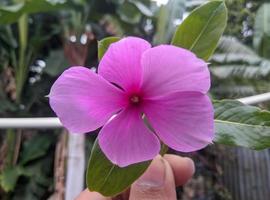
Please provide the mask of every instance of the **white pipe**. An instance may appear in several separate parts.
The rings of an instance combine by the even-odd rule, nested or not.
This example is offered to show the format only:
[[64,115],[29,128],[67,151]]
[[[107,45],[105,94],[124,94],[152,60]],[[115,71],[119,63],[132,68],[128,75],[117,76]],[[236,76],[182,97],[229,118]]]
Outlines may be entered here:
[[241,102],[248,105],[252,105],[268,101],[270,100],[270,92],[268,93],[266,93],[253,96],[249,97],[248,97],[237,99]]
[[44,128],[59,128],[63,127],[63,126],[58,118],[54,117],[50,117],[46,118],[0,118],[0,129],[17,128],[35,128],[39,129]]
[[66,180],[65,193],[65,200],[73,200],[82,192],[84,188],[85,172],[85,139],[84,134],[69,134],[68,137],[68,147],[67,168]]
[[[35,128],[39,129],[46,128],[62,128],[63,126],[58,118],[54,117],[48,117],[46,118],[0,118],[0,129],[17,128]],[[261,94],[249,97],[248,97],[237,99],[241,102],[248,105],[252,105],[267,101],[270,101],[270,92],[262,94]]]
[[[84,135],[74,134],[69,134],[68,139],[68,149],[67,162],[66,181],[65,200],[74,200],[78,195],[84,188],[84,182],[85,160],[85,142]],[[54,117],[50,117],[48,118],[0,118],[0,129],[17,128],[35,128],[39,129],[44,128],[48,129],[49,128],[63,128],[63,126],[58,118]]]

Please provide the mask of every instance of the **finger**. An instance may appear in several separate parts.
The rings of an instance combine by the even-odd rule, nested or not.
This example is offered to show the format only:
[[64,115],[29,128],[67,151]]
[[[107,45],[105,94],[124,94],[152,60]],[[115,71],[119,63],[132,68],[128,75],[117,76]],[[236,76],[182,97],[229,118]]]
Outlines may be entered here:
[[176,186],[181,186],[185,184],[193,175],[195,172],[195,167],[194,163],[190,158],[186,157],[182,157],[175,155],[170,154],[166,154],[165,156],[164,154],[164,159],[169,163],[173,171]]
[[168,162],[160,156],[157,156],[152,162],[150,166],[142,176],[133,184],[132,185],[130,191],[130,200],[166,200],[164,199],[172,200],[176,200],[175,184],[174,181],[173,172]]
[[109,198],[103,197],[103,196],[96,192],[91,192],[87,189],[83,191],[75,200],[111,200],[111,198]]

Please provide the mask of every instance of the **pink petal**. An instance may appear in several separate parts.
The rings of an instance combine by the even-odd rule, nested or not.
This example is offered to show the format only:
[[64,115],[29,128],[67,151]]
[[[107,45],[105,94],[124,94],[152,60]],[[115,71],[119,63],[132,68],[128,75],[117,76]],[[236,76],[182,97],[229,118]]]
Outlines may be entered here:
[[149,99],[144,101],[144,111],[146,116],[156,133],[165,144],[174,149],[183,152],[189,152],[197,150],[202,148],[212,142],[214,136],[214,132],[213,128],[214,124],[214,119],[213,108],[208,96],[198,92],[177,92],[163,97],[159,97],[154,99]]
[[111,44],[109,48],[101,60],[98,69],[98,73],[110,82],[115,84],[121,87],[125,90],[133,89],[137,89],[140,85],[142,76],[141,57],[142,53],[148,49],[152,46],[146,41],[142,39],[134,37],[128,37],[112,44]]
[[121,167],[124,167],[136,163],[152,159],[159,153],[160,148],[160,144],[158,139],[145,125],[141,117],[141,113],[135,108],[127,108],[105,125],[100,132],[98,137],[100,146],[102,150],[111,162]]
[[60,76],[53,85],[49,95],[50,105],[65,127],[70,131],[76,133],[83,133],[95,130],[96,129],[105,124],[112,115],[120,110],[123,106],[123,92],[89,69],[82,67],[71,67]]
[[206,63],[202,60],[198,58],[191,52],[182,48],[177,47],[170,45],[162,45],[150,49],[145,52],[142,57],[143,75],[143,84],[142,88],[144,89],[145,95],[149,97],[154,96],[158,96],[178,91],[196,91],[200,92],[205,93],[209,90],[210,84],[210,77],[208,68]]

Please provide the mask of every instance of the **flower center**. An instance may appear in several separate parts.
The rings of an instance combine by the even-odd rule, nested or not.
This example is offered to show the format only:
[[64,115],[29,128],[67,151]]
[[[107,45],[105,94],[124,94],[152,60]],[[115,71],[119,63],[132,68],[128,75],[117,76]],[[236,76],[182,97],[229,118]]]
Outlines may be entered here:
[[130,98],[130,102],[133,104],[139,104],[140,100],[140,97],[137,95],[132,95]]

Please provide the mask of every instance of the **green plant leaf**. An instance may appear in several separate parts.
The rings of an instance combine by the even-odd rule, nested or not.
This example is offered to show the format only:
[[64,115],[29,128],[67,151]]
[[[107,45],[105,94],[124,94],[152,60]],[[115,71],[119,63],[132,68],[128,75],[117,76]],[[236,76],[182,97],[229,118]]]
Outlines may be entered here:
[[135,24],[139,23],[142,16],[142,14],[136,5],[127,1],[125,1],[125,2],[121,4],[117,10],[117,13],[122,21],[123,21],[130,24]]
[[8,192],[13,191],[16,185],[18,179],[23,172],[20,166],[17,166],[13,167],[6,168],[1,172],[0,179],[0,184],[4,191]]
[[105,196],[114,196],[122,192],[126,189],[137,179],[143,174],[148,167],[152,161],[148,161],[135,164],[122,168],[118,167],[117,165],[113,164],[109,161],[101,150],[98,144],[98,140],[96,140],[91,153],[88,165],[86,180],[89,190],[98,192]]
[[[270,59],[270,36],[269,36],[265,34],[264,34],[258,47],[257,51],[259,55],[265,58]],[[269,24],[270,26],[270,23]]]
[[162,5],[157,13],[157,30],[154,37],[154,44],[161,44],[168,43],[171,39],[175,30],[175,21],[182,18],[185,11],[185,8],[186,0],[170,0],[167,5]]
[[57,76],[70,66],[66,58],[65,57],[63,50],[51,50],[49,54],[49,55],[45,61],[46,62],[46,66],[44,70],[44,72],[53,77]]
[[98,59],[101,60],[101,59],[109,47],[111,43],[113,43],[118,41],[121,39],[118,37],[108,37],[106,38],[105,38],[99,41],[98,44]]
[[21,11],[24,5],[23,3],[19,3],[14,5],[8,6],[0,6],[0,24],[7,24],[12,23],[18,20],[22,14],[22,12]]
[[257,107],[244,105],[244,104],[238,101],[234,100],[224,100],[220,101],[214,101],[215,113],[215,130],[216,134],[215,141],[217,143],[233,146],[240,146],[245,147],[256,150],[261,150],[270,147],[270,111],[262,110]]
[[23,12],[27,14],[42,12],[46,12],[55,11],[61,9],[67,8],[66,3],[68,1],[64,0],[30,0],[30,1],[28,0],[23,9]]
[[207,61],[211,56],[216,48],[217,45],[220,38],[223,33],[227,23],[227,9],[224,2],[219,0],[217,1],[211,1],[199,7],[193,11],[191,13],[182,23],[177,29],[172,40],[172,44],[176,46],[182,47],[188,49],[193,52],[199,57]]
[[269,48],[270,40],[270,15],[269,11],[270,7],[270,3],[265,3],[261,5],[261,6],[258,10],[255,18],[254,29],[253,45],[256,50],[261,56],[270,58]]
[[150,17],[153,17],[153,12],[143,3],[139,1],[133,1],[129,3],[133,3],[143,15]]
[[19,3],[9,6],[0,6],[0,24],[8,24],[16,22],[23,14],[29,14],[41,12],[46,12],[53,11],[65,8],[67,8],[67,5],[65,0],[29,0],[25,3]]
[[23,147],[23,151],[21,153],[19,163],[22,165],[24,165],[31,161],[32,161],[45,155],[46,155],[47,152],[53,141],[52,142],[51,138],[45,135],[37,135],[24,143]]
[[269,61],[267,62],[263,62],[261,66],[259,65],[231,64],[227,64],[211,66],[210,69],[211,73],[220,79],[235,78],[242,78],[255,79],[259,77],[265,77],[269,76],[270,72],[270,68]]
[[246,54],[248,58],[248,56],[258,56],[254,50],[253,50],[248,46],[242,43],[238,38],[231,36],[222,36],[220,39],[217,49],[218,54],[219,53],[234,54]]

